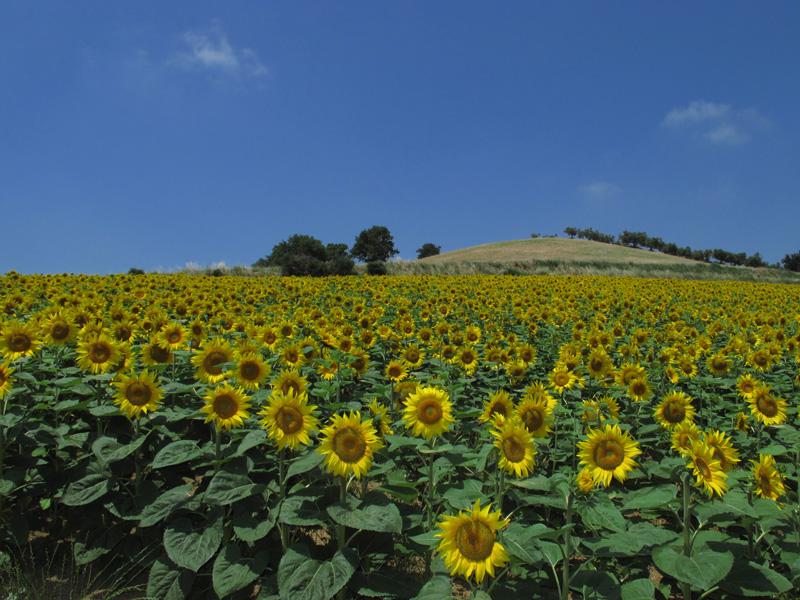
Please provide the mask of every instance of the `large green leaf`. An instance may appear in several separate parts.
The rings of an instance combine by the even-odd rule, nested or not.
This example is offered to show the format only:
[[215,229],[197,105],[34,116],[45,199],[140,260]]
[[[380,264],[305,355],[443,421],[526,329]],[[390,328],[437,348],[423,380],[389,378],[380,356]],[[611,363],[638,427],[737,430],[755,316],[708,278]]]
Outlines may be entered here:
[[88,475],[82,479],[72,483],[68,487],[61,500],[62,503],[69,506],[79,506],[88,504],[106,494],[111,488],[113,484],[113,480],[101,473],[97,473]]
[[243,541],[251,543],[263,538],[271,531],[276,522],[278,514],[278,510],[270,510],[266,518],[257,518],[253,515],[236,515],[232,521],[232,525],[237,536]]
[[720,586],[724,591],[743,596],[771,596],[778,595],[793,589],[792,583],[782,575],[762,565],[746,560],[740,560],[735,563],[729,575],[721,581]]
[[655,597],[655,585],[648,579],[639,579],[625,582],[621,588],[621,596],[622,600],[653,600]]
[[278,568],[278,582],[281,598],[285,600],[328,600],[347,584],[358,566],[358,558],[355,552],[350,549],[339,551],[328,561],[321,561],[311,558],[308,547],[302,544],[298,544],[289,548],[282,558]]
[[253,582],[266,568],[268,561],[268,553],[260,550],[255,557],[249,558],[243,557],[239,546],[235,544],[229,544],[218,555],[213,567],[212,576],[214,589],[221,599],[243,588]]
[[203,450],[197,446],[197,442],[189,440],[181,440],[170,443],[160,450],[153,459],[152,468],[156,469],[179,464],[193,460],[203,455]]
[[570,587],[581,592],[582,596],[585,600],[617,600],[620,596],[620,586],[618,580],[610,573],[604,571],[594,570],[582,570],[575,573],[574,577],[570,583]]
[[306,473],[321,464],[324,459],[323,455],[311,449],[308,449],[305,454],[293,461],[290,465],[286,475],[287,479],[295,475]]
[[358,595],[367,597],[380,598],[386,597],[391,598],[412,598],[420,592],[421,586],[412,576],[401,572],[395,572],[374,571],[369,573],[358,572],[353,577],[350,586]]
[[380,532],[402,533],[402,518],[396,505],[382,495],[371,494],[363,503],[333,504],[327,508],[327,512],[335,522],[355,529]]
[[626,503],[621,510],[648,509],[660,508],[676,500],[678,492],[676,486],[672,484],[665,484],[657,486],[645,488],[632,492],[628,495]]
[[236,449],[235,455],[240,456],[245,454],[249,450],[264,442],[267,438],[267,433],[262,429],[251,431],[245,435],[245,437],[240,441]]
[[117,525],[110,528],[95,527],[91,527],[83,531],[78,536],[73,546],[73,553],[75,564],[80,565],[88,564],[97,558],[110,552],[124,537],[124,533],[121,526]]
[[305,526],[322,525],[326,520],[326,516],[316,503],[321,497],[310,488],[309,490],[303,490],[303,493],[294,493],[281,504],[278,521],[280,522],[292,525]]
[[105,436],[97,439],[92,445],[92,451],[98,459],[106,464],[110,464],[120,460],[128,456],[137,450],[142,445],[145,440],[145,436],[141,436],[137,439],[130,443],[125,445],[118,443],[115,439]]
[[445,576],[436,576],[428,581],[414,600],[451,600],[455,598],[452,595],[452,584],[450,578]]
[[729,552],[716,552],[706,549],[691,553],[692,557],[686,557],[678,548],[671,546],[663,546],[653,551],[653,559],[656,565],[660,570],[681,582],[690,584],[700,589],[706,590],[713,586],[729,573],[733,564],[733,555]]
[[170,489],[163,493],[153,502],[145,507],[140,514],[140,527],[146,527],[154,525],[167,518],[171,513],[190,501],[192,498],[189,493],[194,484],[186,484]]
[[579,509],[579,513],[581,518],[586,525],[598,528],[604,528],[616,532],[624,532],[626,528],[626,521],[621,512],[609,502],[598,507],[592,506],[584,506]]
[[195,529],[190,519],[183,517],[176,519],[170,523],[165,531],[163,539],[164,547],[171,560],[180,566],[196,572],[215,554],[221,543],[223,534],[222,509],[215,509],[200,529]]
[[214,475],[204,496],[204,501],[212,505],[227,506],[237,501],[262,492],[266,487],[262,484],[255,484],[245,475],[229,471],[224,468]]
[[166,600],[185,600],[189,596],[196,574],[190,570],[176,566],[166,555],[161,555],[152,565],[149,575],[147,589],[147,597],[156,598]]

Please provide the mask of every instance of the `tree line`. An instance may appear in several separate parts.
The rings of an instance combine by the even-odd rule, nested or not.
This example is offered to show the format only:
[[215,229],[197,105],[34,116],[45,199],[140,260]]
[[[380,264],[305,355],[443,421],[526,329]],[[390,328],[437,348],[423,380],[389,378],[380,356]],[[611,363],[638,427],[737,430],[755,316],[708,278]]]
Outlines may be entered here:
[[602,233],[591,228],[583,229],[568,227],[563,230],[569,237],[625,246],[652,250],[671,255],[708,263],[714,262],[735,266],[783,268],[793,271],[800,271],[800,252],[785,256],[780,263],[770,264],[764,261],[759,252],[748,256],[745,252],[735,253],[722,249],[693,249],[689,246],[679,246],[673,242],[666,242],[660,237],[651,237],[645,232],[633,232],[625,230],[616,236]]
[[[275,245],[271,253],[253,264],[253,268],[279,267],[283,276],[305,276],[354,275],[356,260],[367,264],[367,273],[374,275],[385,275],[387,271],[386,262],[400,253],[395,246],[393,237],[388,228],[384,226],[374,226],[360,232],[351,248],[346,243],[324,243],[311,235],[295,234]],[[418,259],[439,254],[442,246],[431,243],[427,243],[417,250]]]

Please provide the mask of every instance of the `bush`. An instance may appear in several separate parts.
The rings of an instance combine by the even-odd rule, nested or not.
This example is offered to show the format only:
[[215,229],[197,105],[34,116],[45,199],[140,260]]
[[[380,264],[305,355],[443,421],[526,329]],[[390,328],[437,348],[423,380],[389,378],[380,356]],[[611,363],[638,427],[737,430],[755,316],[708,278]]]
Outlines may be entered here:
[[145,271],[141,269],[133,267],[129,269],[128,274],[129,275],[144,275]]
[[352,256],[357,259],[367,263],[374,262],[385,262],[400,252],[394,247],[393,237],[386,226],[373,226],[372,228],[363,230],[357,237],[351,251]]
[[788,254],[780,261],[783,265],[784,269],[795,272],[800,272],[800,251],[790,255]]
[[346,256],[341,256],[334,260],[330,266],[330,274],[333,275],[344,276],[353,275],[355,272],[355,262],[353,259]]
[[422,259],[431,256],[440,255],[441,246],[430,243],[425,243],[421,248],[417,249],[417,259]]
[[383,275],[387,275],[388,271],[386,263],[381,261],[373,261],[367,263],[367,273],[370,275],[374,275],[378,276]]
[[305,254],[297,254],[288,257],[281,266],[282,275],[287,276],[296,276],[300,277],[305,276],[324,276],[328,274],[328,264],[313,256]]

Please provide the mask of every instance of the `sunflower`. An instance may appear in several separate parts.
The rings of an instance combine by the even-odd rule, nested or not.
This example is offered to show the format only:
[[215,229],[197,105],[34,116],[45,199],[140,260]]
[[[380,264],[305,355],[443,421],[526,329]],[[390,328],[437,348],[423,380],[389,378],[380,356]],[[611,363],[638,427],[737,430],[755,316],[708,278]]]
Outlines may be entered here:
[[274,350],[280,341],[280,337],[276,327],[275,326],[267,325],[262,328],[258,331],[257,338],[261,344],[271,350]]
[[139,419],[143,413],[156,410],[162,404],[163,390],[156,384],[155,375],[145,370],[139,375],[122,376],[119,381],[113,383],[118,389],[114,397],[114,404],[119,406],[120,412],[130,419]]
[[318,431],[319,424],[318,419],[312,414],[318,406],[308,405],[308,395],[304,392],[297,396],[292,389],[287,394],[279,389],[273,391],[269,398],[268,406],[257,414],[265,416],[259,422],[268,432],[270,438],[275,439],[279,449],[288,448],[293,451],[300,444],[307,445],[311,443],[309,432]]
[[689,379],[694,378],[698,373],[698,368],[696,362],[691,356],[685,354],[677,359],[677,369],[680,375]]
[[406,428],[411,428],[414,435],[421,436],[428,440],[449,430],[451,425],[455,420],[452,414],[452,404],[446,391],[433,386],[427,387],[420,386],[408,396],[403,413],[403,419]]
[[490,394],[489,398],[484,402],[484,408],[483,412],[478,418],[479,422],[486,423],[491,422],[495,416],[499,415],[505,418],[510,417],[514,409],[513,401],[505,390],[501,390],[495,393]]
[[722,468],[720,461],[714,457],[714,450],[705,440],[697,439],[691,443],[691,449],[688,453],[689,463],[687,467],[693,470],[696,480],[694,486],[703,489],[710,499],[715,493],[721,497],[727,490],[727,477]]
[[751,375],[747,374],[741,376],[737,379],[736,386],[739,396],[746,400],[751,398],[756,388],[761,382]]
[[735,429],[747,433],[750,427],[749,424],[749,416],[743,412],[737,412],[736,417]]
[[373,424],[377,426],[377,430],[380,434],[381,438],[384,439],[386,435],[392,435],[393,433],[390,420],[387,414],[388,408],[378,402],[376,397],[368,407],[367,407],[373,416]]
[[652,388],[646,378],[642,377],[640,378],[636,378],[631,381],[625,393],[632,399],[637,402],[647,401],[652,394]]
[[550,407],[553,408],[557,405],[558,401],[549,392],[543,382],[539,381],[536,381],[525,388],[525,395],[537,400],[545,400]]
[[663,399],[654,410],[654,416],[656,420],[662,427],[673,430],[684,423],[688,422],[692,423],[697,412],[691,402],[693,400],[681,391],[671,391],[666,394]]
[[779,425],[785,421],[787,417],[786,406],[787,402],[783,399],[774,397],[771,393],[771,386],[761,382],[755,389],[752,395],[748,400],[753,415],[755,419],[765,425]]
[[117,364],[120,352],[118,346],[109,338],[104,334],[102,334],[92,341],[83,342],[78,344],[77,351],[78,357],[77,364],[82,370],[90,371],[95,374],[108,372]]
[[161,346],[172,351],[177,350],[186,345],[189,335],[189,331],[179,323],[174,322],[166,325],[158,334],[157,338]]
[[456,361],[467,374],[474,372],[478,366],[479,362],[477,352],[471,347],[465,347],[457,354]]
[[548,377],[550,387],[554,389],[556,392],[561,393],[574,387],[578,384],[578,378],[576,374],[567,368],[567,366],[562,364],[557,364]]
[[247,353],[240,356],[232,375],[235,380],[246,390],[255,390],[262,386],[269,375],[271,370],[268,364],[256,353]]
[[524,343],[517,346],[516,351],[516,355],[518,359],[522,361],[529,366],[536,362],[537,354],[537,350],[532,344],[528,343]]
[[281,347],[280,352],[280,361],[288,367],[297,369],[303,366],[306,361],[305,356],[302,351],[302,348],[298,342],[291,342]]
[[615,375],[615,383],[620,386],[627,387],[635,379],[647,376],[646,375],[646,370],[640,365],[634,363],[626,362],[618,370]]
[[505,370],[509,377],[516,383],[517,383],[523,380],[527,374],[528,366],[523,360],[515,359],[505,365]]
[[11,367],[9,361],[0,364],[0,399],[4,398],[12,389],[15,380],[11,378],[11,374],[16,370]]
[[753,466],[751,470],[756,488],[756,494],[761,497],[776,500],[785,493],[785,488],[782,477],[777,469],[774,457],[769,455],[759,454],[759,461],[751,460]]
[[686,420],[681,423],[672,429],[671,448],[680,454],[685,455],[691,452],[692,445],[696,440],[700,439],[702,433],[692,421]]
[[370,469],[374,454],[382,445],[370,420],[362,423],[360,412],[351,412],[347,415],[333,415],[331,424],[322,430],[323,439],[316,451],[325,457],[323,463],[333,475],[347,477],[352,474],[358,479]]
[[763,347],[758,349],[750,351],[747,356],[746,364],[752,367],[758,371],[766,371],[770,369],[774,361],[774,360],[768,349]]
[[443,515],[443,520],[437,524],[442,531],[434,535],[442,539],[436,551],[442,554],[445,564],[450,570],[452,575],[461,574],[468,579],[474,571],[476,581],[480,584],[487,573],[494,578],[495,567],[502,567],[509,559],[507,552],[500,543],[496,541],[496,531],[508,524],[509,520],[502,520],[500,511],[491,514],[491,505],[481,509],[480,500],[476,500],[472,510],[467,512],[460,511],[458,516]]
[[709,371],[713,374],[719,376],[725,375],[730,370],[732,363],[731,359],[724,354],[718,353],[708,357],[706,361],[706,365]]
[[623,432],[618,425],[606,425],[604,429],[590,429],[587,439],[578,443],[580,463],[590,468],[592,477],[595,482],[606,487],[610,484],[612,476],[621,482],[625,481],[629,473],[637,464],[632,458],[642,453],[637,442],[631,439],[627,431]]
[[135,326],[133,322],[127,319],[123,319],[114,323],[111,332],[116,341],[122,343],[129,343],[134,336]]
[[319,359],[316,360],[317,364],[317,373],[321,379],[328,381],[332,380],[335,378],[340,366],[338,362],[331,357],[329,350],[325,349]]
[[592,476],[592,471],[590,467],[585,467],[580,470],[576,476],[575,482],[579,490],[587,494],[596,484]]
[[535,463],[534,458],[537,452],[533,436],[519,420],[513,419],[507,419],[496,429],[490,432],[496,439],[493,445],[499,450],[499,458],[498,467],[514,474],[519,478],[528,476],[533,470]]
[[738,455],[738,451],[733,447],[731,439],[722,432],[718,430],[711,430],[704,433],[704,440],[712,449],[714,458],[719,460],[723,472],[727,473],[733,470],[735,464],[740,462]]
[[403,361],[399,361],[393,360],[388,363],[385,369],[385,376],[391,381],[396,383],[401,381],[408,376],[408,371],[407,367]]
[[249,418],[250,414],[246,411],[250,408],[249,402],[242,389],[233,387],[227,384],[223,384],[213,389],[209,389],[204,398],[205,404],[200,410],[208,414],[205,423],[214,421],[218,429],[224,428],[230,431],[233,428],[237,428],[243,426],[243,419]]
[[598,399],[598,405],[601,412],[601,418],[605,418],[605,416],[613,420],[619,420],[620,408],[619,402],[613,396],[604,396]]
[[157,339],[157,335],[151,338],[150,342],[141,348],[142,363],[148,366],[153,366],[161,364],[172,364],[174,360],[174,355],[169,349],[161,346]]
[[30,356],[38,352],[40,344],[36,331],[33,324],[14,321],[9,321],[0,330],[0,347],[3,357],[12,361],[25,356]]
[[230,343],[226,340],[219,338],[214,338],[203,343],[201,349],[192,357],[191,361],[197,370],[195,376],[197,380],[212,384],[218,383],[227,377],[227,373],[223,371],[222,365],[233,362],[235,353]]
[[425,357],[425,353],[420,348],[417,344],[411,344],[403,350],[402,355],[403,360],[409,365],[413,367],[419,367],[422,363]]
[[70,320],[68,316],[60,313],[54,313],[42,323],[42,333],[44,337],[43,342],[47,345],[63,345],[73,340],[77,333],[77,327]]
[[599,407],[599,403],[594,400],[585,400],[582,405],[581,421],[584,422],[595,423],[599,420],[602,421],[603,417]]
[[514,412],[534,438],[543,438],[548,436],[551,430],[553,406],[547,397],[543,395],[537,396],[527,394],[522,399]]
[[603,348],[597,348],[592,351],[587,358],[586,363],[586,367],[590,376],[594,379],[600,380],[604,379],[613,368],[613,363]]
[[664,373],[669,381],[673,384],[677,384],[680,379],[680,374],[674,366],[670,365],[666,365],[664,369]]
[[279,390],[286,394],[293,391],[296,397],[308,391],[308,380],[296,370],[282,370],[278,378],[271,382],[272,390]]
[[357,377],[359,377],[367,372],[370,366],[370,361],[369,354],[364,350],[360,348],[355,348],[350,353],[351,358],[349,364],[350,368],[354,370]]

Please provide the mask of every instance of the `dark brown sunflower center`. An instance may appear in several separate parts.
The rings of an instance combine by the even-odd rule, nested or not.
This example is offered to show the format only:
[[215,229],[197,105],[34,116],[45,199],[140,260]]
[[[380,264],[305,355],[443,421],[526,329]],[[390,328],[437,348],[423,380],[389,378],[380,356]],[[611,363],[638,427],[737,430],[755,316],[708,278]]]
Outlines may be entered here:
[[365,439],[361,430],[355,427],[346,427],[335,433],[332,442],[332,446],[335,453],[342,462],[351,464],[359,462],[365,456],[367,449],[367,444]]
[[775,417],[779,411],[778,405],[774,398],[768,395],[763,395],[757,399],[756,403],[759,411],[766,417],[771,418]]
[[89,353],[90,360],[97,364],[105,364],[110,358],[112,353],[111,349],[107,344],[101,343],[96,343],[91,346]]
[[136,381],[132,383],[126,388],[125,393],[126,398],[131,405],[140,407],[146,405],[150,402],[152,394],[150,387],[144,383]]
[[214,411],[220,419],[229,419],[236,415],[238,411],[238,404],[235,398],[225,392],[216,397],[213,402]]
[[754,385],[753,385],[749,382],[743,382],[740,388],[743,394],[750,394],[754,391],[755,387]]
[[284,354],[284,358],[288,363],[293,364],[298,362],[300,355],[299,351],[294,348],[288,348]]
[[504,457],[510,462],[515,463],[523,461],[525,457],[525,447],[522,441],[515,436],[509,436],[502,442]]
[[282,382],[280,387],[282,392],[285,394],[287,394],[293,391],[295,395],[299,395],[301,391],[300,383],[293,379],[287,379]]
[[261,373],[261,370],[258,364],[254,361],[245,361],[241,366],[240,371],[242,378],[248,381],[254,381],[258,379]]
[[56,323],[52,325],[50,330],[50,334],[53,339],[57,341],[62,341],[68,338],[70,330],[68,324],[64,323]]
[[712,475],[711,470],[709,466],[702,457],[695,457],[694,463],[696,468],[704,479],[710,479]]
[[130,339],[132,335],[132,329],[127,326],[118,326],[115,331],[115,335],[117,339],[122,341],[126,341]]
[[465,364],[470,364],[474,362],[475,360],[475,356],[470,352],[466,352],[461,354],[461,361]]
[[409,362],[414,363],[418,361],[420,357],[420,355],[419,351],[412,349],[411,349],[406,352],[406,360]]
[[556,386],[560,387],[564,387],[569,383],[570,379],[568,372],[557,372],[554,377],[554,382]]
[[157,345],[153,345],[150,349],[149,352],[151,359],[157,363],[163,364],[168,362],[170,356],[168,350],[161,347]]
[[203,361],[203,366],[207,373],[214,376],[222,374],[221,364],[227,362],[228,358],[224,352],[218,351],[210,351]]
[[429,399],[420,403],[417,416],[419,421],[426,425],[434,425],[440,421],[443,416],[443,412],[441,404],[436,399]]
[[594,452],[594,458],[598,467],[604,470],[614,470],[622,464],[625,458],[623,446],[617,440],[602,440],[597,445]]
[[291,337],[293,330],[292,326],[288,325],[286,325],[281,328],[280,332],[282,336],[287,337]]
[[464,557],[473,562],[482,562],[486,560],[491,556],[495,541],[493,532],[489,526],[482,522],[470,520],[463,523],[457,528],[455,539],[457,549]]
[[767,362],[769,361],[768,356],[764,353],[757,353],[754,358],[754,362],[759,366],[764,366],[769,363]]
[[713,451],[712,455],[714,459],[719,460],[721,468],[725,471],[726,463],[726,458],[724,453],[720,447],[716,446],[712,446]]
[[303,425],[303,415],[296,408],[289,406],[283,406],[278,411],[275,418],[277,426],[286,434],[291,434],[295,433],[301,429]]
[[178,343],[182,340],[182,336],[181,332],[177,331],[171,331],[167,333],[166,339],[169,343],[174,344]]
[[772,485],[771,480],[768,474],[762,471],[759,478],[759,486],[764,496],[773,496]]
[[497,402],[491,406],[489,414],[491,417],[495,415],[501,415],[506,418],[507,412],[506,407],[503,403]]
[[522,415],[522,420],[529,432],[533,432],[540,428],[544,422],[544,416],[539,410],[532,408],[525,411]]
[[664,419],[670,423],[680,423],[685,419],[686,413],[685,407],[680,402],[674,401],[666,404],[663,411]]
[[642,396],[646,394],[647,390],[647,386],[643,381],[639,380],[635,380],[632,385],[632,393],[637,396]]
[[274,344],[277,339],[277,337],[275,333],[271,331],[267,331],[263,336],[263,341],[268,345]]
[[352,368],[358,371],[365,369],[366,365],[365,361],[363,357],[356,357],[352,362],[351,364]]
[[595,373],[598,373],[602,371],[604,364],[603,360],[598,358],[593,358],[589,364],[590,370]]
[[390,365],[388,369],[388,374],[390,378],[396,378],[401,376],[402,374],[402,367],[398,365]]
[[728,363],[725,359],[717,357],[712,360],[712,369],[716,371],[726,371],[728,367]]
[[32,341],[26,334],[22,333],[16,333],[11,336],[9,345],[11,349],[15,352],[25,352],[29,350],[32,345]]

